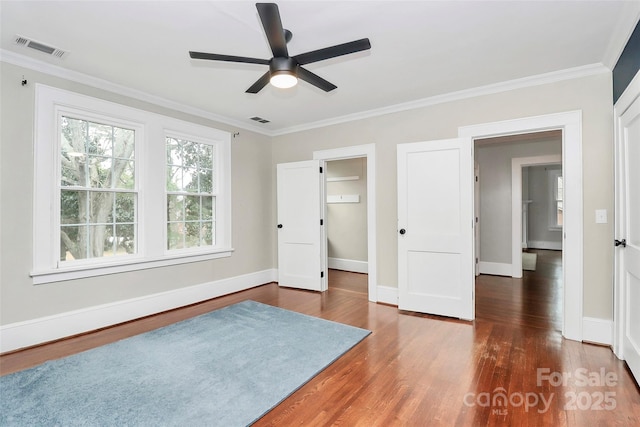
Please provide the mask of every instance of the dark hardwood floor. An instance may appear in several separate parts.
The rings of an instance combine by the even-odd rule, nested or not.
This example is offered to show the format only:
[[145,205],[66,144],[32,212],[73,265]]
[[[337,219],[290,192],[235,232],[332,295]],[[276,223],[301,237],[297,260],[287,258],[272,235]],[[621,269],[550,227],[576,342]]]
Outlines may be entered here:
[[516,324],[521,326],[562,331],[562,308],[563,300],[562,277],[562,252],[549,250],[528,250],[537,254],[536,271],[523,271],[523,277],[519,279],[509,277],[482,275],[476,277],[476,318],[478,319],[503,323]]
[[[298,390],[258,421],[255,426],[281,425],[408,426],[635,426],[640,425],[640,391],[623,363],[615,357],[609,348],[564,340],[556,328],[556,320],[541,320],[543,310],[530,308],[541,302],[556,311],[552,295],[535,297],[533,293],[526,302],[514,302],[518,293],[527,293],[526,276],[519,290],[506,291],[502,283],[492,286],[486,281],[477,286],[478,317],[473,323],[427,315],[400,313],[396,307],[368,302],[366,293],[331,286],[324,294],[283,288],[270,284],[92,333],[0,356],[0,373],[6,374],[150,330],[247,299],[372,330],[372,334]],[[599,379],[602,374],[609,378],[609,384],[601,385]],[[585,375],[593,380],[590,384],[580,384]],[[540,273],[544,275],[543,260],[538,259]]]

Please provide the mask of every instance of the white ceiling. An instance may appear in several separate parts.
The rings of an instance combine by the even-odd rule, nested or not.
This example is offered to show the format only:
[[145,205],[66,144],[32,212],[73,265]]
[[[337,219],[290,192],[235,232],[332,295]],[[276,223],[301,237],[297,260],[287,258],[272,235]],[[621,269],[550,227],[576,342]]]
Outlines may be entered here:
[[[394,106],[501,82],[597,64],[612,68],[640,15],[640,1],[377,1],[314,1],[278,2],[284,27],[295,34],[288,46],[291,55],[367,37],[371,40],[371,50],[307,65],[308,69],[339,87],[328,94],[306,83],[284,90],[268,86],[255,96],[244,91],[267,70],[267,66],[191,60],[187,51],[191,50],[268,59],[272,56],[253,1],[0,1],[1,46],[4,60],[25,57],[32,63],[55,69],[60,68],[91,76],[211,114],[229,123],[276,134],[351,115],[359,115]],[[17,34],[69,52],[62,60],[13,43]],[[256,115],[272,121],[262,126],[248,119]]]

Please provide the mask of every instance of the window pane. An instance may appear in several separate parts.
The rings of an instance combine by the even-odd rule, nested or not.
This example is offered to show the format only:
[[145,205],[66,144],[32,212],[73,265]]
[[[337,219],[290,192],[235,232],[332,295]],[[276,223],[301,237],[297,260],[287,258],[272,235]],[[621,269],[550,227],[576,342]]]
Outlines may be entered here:
[[185,200],[185,216],[186,220],[200,220],[200,196],[187,196]]
[[89,173],[90,187],[95,188],[111,188],[112,166],[112,158],[89,156]]
[[115,176],[117,176],[117,180],[114,187],[121,189],[135,189],[135,163],[132,161],[128,161],[120,159],[115,160],[114,169],[116,171]]
[[189,192],[193,193],[198,192],[198,178],[196,169],[184,169],[183,174],[183,190]]
[[69,191],[63,190],[61,193],[60,216],[60,224],[79,224],[85,222],[86,214],[86,191]]
[[202,224],[202,244],[205,245],[212,245],[214,244],[213,239],[213,223],[211,222],[206,222]]
[[116,225],[115,230],[116,228],[116,253],[121,255],[124,254],[132,254],[136,252],[135,241],[135,226],[132,224],[126,224],[122,225]]
[[180,249],[184,247],[184,223],[181,222],[177,223],[169,223],[167,229],[167,233],[168,249]]
[[185,242],[185,247],[189,248],[196,247],[200,246],[200,222],[188,222],[184,224],[186,229]]
[[180,195],[167,195],[167,217],[169,221],[179,221],[184,220],[184,196]]
[[97,258],[105,256],[110,256],[114,255],[113,246],[113,225],[109,224],[110,225],[90,225],[88,229],[89,234],[88,238],[89,244],[89,252],[86,258]]
[[133,156],[133,152],[135,133],[133,130],[114,127],[113,130],[113,156],[117,158],[126,159],[131,159]]
[[110,157],[112,156],[113,142],[113,127],[109,126],[90,122],[88,128],[88,152],[91,154]]
[[181,157],[182,159],[181,150],[181,146],[175,138],[171,138],[167,137],[166,140],[167,160],[167,164],[172,165],[182,165]]
[[200,193],[213,193],[213,171],[206,169],[201,171],[199,176],[200,180]]
[[202,219],[205,220],[209,220],[213,219],[214,212],[213,211],[213,202],[214,198],[205,196],[202,196],[201,215]]
[[562,176],[558,176],[556,184],[556,200],[561,201],[563,200],[563,178]]
[[182,178],[183,172],[183,168],[179,167],[167,167],[167,191],[182,191],[183,187]]
[[102,224],[113,223],[114,197],[114,193],[110,192],[89,192],[89,199],[90,207],[89,212],[90,216],[88,222],[94,224]]
[[115,221],[117,223],[134,223],[136,214],[136,195],[133,193],[116,193],[115,208],[115,212],[116,216]]
[[63,261],[67,260],[82,259],[87,258],[87,250],[86,246],[87,238],[87,226],[61,226],[61,232],[60,259]]
[[200,144],[199,161],[199,168],[204,169],[213,169],[213,146],[206,144]]

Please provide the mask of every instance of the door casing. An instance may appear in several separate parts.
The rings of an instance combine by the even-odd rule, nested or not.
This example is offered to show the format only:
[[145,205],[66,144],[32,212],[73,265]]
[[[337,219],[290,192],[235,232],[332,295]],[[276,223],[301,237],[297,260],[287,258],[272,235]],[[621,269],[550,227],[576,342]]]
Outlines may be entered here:
[[583,222],[582,137],[582,111],[570,111],[566,112],[460,127],[457,135],[478,139],[562,129],[562,148],[563,170],[566,200],[564,201],[565,217],[565,226],[563,232],[563,287],[564,291],[563,312],[563,337],[581,342],[583,335]]

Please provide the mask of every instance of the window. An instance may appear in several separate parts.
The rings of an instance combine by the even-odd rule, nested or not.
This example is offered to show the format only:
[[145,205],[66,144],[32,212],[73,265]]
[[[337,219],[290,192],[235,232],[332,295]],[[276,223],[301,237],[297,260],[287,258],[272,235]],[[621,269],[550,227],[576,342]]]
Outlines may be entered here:
[[563,178],[561,169],[552,169],[548,170],[549,190],[550,200],[549,207],[550,205],[549,216],[549,230],[560,230],[563,226]]
[[35,145],[34,234],[33,282],[37,284],[217,258],[231,255],[230,138],[229,133],[160,115],[42,85],[36,85]]
[[215,245],[215,184],[213,167],[215,155],[215,147],[211,145],[167,136],[166,141],[167,156],[166,179],[167,201],[167,249],[172,250]]
[[59,157],[61,174],[60,187],[60,229],[59,233],[60,261],[66,261],[132,254],[136,252],[137,196],[135,177],[135,130],[63,115],[60,118],[60,153]]

